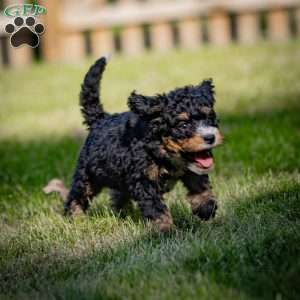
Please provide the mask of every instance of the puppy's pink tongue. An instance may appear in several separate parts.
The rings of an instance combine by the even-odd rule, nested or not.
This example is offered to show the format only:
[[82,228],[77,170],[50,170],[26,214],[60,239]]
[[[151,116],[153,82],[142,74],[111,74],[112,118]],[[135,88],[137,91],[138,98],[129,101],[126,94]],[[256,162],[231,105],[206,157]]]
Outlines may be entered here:
[[197,155],[199,156],[195,157],[195,162],[201,167],[207,169],[212,167],[213,163],[213,157],[211,156],[201,155]]

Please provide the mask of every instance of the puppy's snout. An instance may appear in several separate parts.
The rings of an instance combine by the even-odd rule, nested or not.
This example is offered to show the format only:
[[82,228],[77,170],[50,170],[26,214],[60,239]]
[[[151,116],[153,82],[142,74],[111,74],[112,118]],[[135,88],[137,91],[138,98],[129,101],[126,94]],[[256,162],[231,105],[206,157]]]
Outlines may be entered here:
[[208,134],[203,136],[203,140],[208,144],[210,145],[214,143],[216,138],[215,139],[215,135],[213,134]]

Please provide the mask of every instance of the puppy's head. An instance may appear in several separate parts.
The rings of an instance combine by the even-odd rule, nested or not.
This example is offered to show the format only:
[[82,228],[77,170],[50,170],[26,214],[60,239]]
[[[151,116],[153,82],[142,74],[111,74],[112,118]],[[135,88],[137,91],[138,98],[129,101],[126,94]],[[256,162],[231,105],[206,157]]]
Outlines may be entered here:
[[139,95],[133,92],[129,98],[129,106],[132,111],[137,114],[148,124],[147,128],[152,132],[152,136],[160,140],[162,149],[170,156],[179,157],[186,165],[188,169],[198,174],[203,174],[208,172],[213,166],[213,158],[211,149],[222,143],[222,136],[219,131],[217,118],[214,109],[215,102],[212,81],[209,80],[195,86],[187,86],[182,88],[178,88],[166,94],[158,95],[150,97]]

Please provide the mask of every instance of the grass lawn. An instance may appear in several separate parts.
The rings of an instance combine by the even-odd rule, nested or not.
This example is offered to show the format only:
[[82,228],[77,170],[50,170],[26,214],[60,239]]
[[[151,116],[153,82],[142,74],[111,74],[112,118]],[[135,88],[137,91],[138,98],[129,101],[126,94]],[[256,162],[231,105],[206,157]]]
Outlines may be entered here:
[[1,70],[0,79],[0,298],[7,299],[265,299],[300,299],[300,40],[282,45],[262,44],[254,47],[202,48],[192,52],[176,51],[164,54],[146,54],[136,58],[113,56],[104,76],[102,96],[106,110],[113,112],[125,110],[127,96],[134,89],[142,93],[152,94],[190,83],[196,83],[205,78],[214,78],[217,95],[217,109],[225,139],[224,145],[215,151],[216,167],[211,176],[214,189],[219,199],[219,209],[215,220],[205,223],[192,218],[183,187],[179,184],[166,197],[171,210],[178,229],[169,235],[161,236],[151,231],[148,225],[142,222],[137,209],[123,219],[110,211],[109,200],[106,192],[95,200],[87,217],[73,221],[62,217],[62,202],[57,195],[45,196],[41,189],[51,178],[58,177],[69,183],[82,140],[80,132],[84,132],[78,105],[78,93],[83,76],[92,60],[76,64],[39,64],[19,70]]

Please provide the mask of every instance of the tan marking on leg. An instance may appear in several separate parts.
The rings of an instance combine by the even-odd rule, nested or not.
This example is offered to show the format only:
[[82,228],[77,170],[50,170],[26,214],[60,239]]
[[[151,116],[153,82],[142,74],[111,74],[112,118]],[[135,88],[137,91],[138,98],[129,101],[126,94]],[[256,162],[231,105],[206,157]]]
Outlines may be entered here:
[[153,181],[157,181],[158,180],[160,176],[162,176],[166,174],[168,174],[168,172],[164,167],[160,168],[155,164],[153,164],[149,166],[146,172],[147,177],[151,180]]
[[198,194],[191,194],[188,196],[189,202],[190,202],[193,214],[201,219],[206,221],[210,219],[215,217],[215,215],[217,208],[217,201],[210,192],[211,191],[205,191],[205,192]]
[[147,175],[150,180],[154,181],[158,180],[159,176],[159,169],[157,165],[155,164],[153,164],[149,166],[146,172]]
[[76,216],[81,216],[85,214],[83,208],[77,203],[73,201],[70,206],[69,212],[70,210],[71,215]]
[[197,194],[188,194],[188,200],[191,206],[193,212],[197,211],[202,204],[206,204],[204,203],[209,200],[212,196],[212,195],[209,191],[205,191],[205,192]]
[[169,211],[167,210],[156,219],[152,221],[156,230],[157,229],[161,232],[167,232],[174,228],[174,225],[172,217]]

